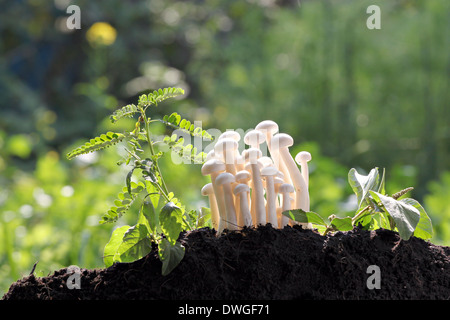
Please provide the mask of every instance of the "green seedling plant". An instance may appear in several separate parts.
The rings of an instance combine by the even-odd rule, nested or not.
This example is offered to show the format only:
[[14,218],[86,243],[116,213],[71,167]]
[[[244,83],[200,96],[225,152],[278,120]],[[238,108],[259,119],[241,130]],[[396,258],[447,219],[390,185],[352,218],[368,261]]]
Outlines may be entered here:
[[368,175],[361,175],[353,167],[348,174],[348,181],[357,198],[357,209],[353,217],[339,217],[335,215],[328,216],[328,222],[315,212],[307,212],[298,209],[285,211],[283,214],[295,221],[302,223],[310,223],[325,235],[330,232],[343,231],[347,231],[351,230],[356,226],[360,226],[364,229],[369,230],[373,230],[381,228],[397,231],[403,240],[408,240],[412,235],[424,239],[428,239],[432,237],[432,225],[431,220],[424,209],[419,202],[411,198],[399,199],[413,189],[412,187],[404,189],[390,196],[385,192],[385,171],[380,175],[378,168],[372,169]]
[[[115,200],[114,205],[102,217],[100,223],[114,223],[131,208],[135,208],[139,211],[137,222],[134,226],[125,225],[114,230],[109,241],[104,248],[104,262],[107,267],[117,262],[132,262],[147,255],[152,249],[152,244],[157,245],[159,258],[162,263],[162,274],[167,276],[180,262],[184,256],[184,246],[177,240],[182,230],[190,230],[200,227],[197,221],[208,221],[207,217],[200,217],[196,210],[187,211],[166,185],[158,160],[169,151],[176,152],[180,157],[193,163],[200,164],[204,162],[206,157],[206,153],[200,152],[190,144],[185,145],[184,139],[174,132],[181,132],[203,139],[212,140],[212,136],[175,112],[160,119],[153,119],[147,115],[148,111],[162,101],[184,94],[183,90],[179,88],[165,88],[140,96],[137,105],[131,104],[117,110],[109,117],[114,124],[122,118],[137,117],[137,121],[130,132],[109,132],[94,138],[67,154],[69,160],[81,155],[100,150],[121,143],[126,145],[125,150],[127,154],[117,165],[127,165],[130,169],[125,179],[125,185]],[[164,135],[161,141],[151,134],[151,125],[156,122],[161,122],[168,128],[170,133]]]

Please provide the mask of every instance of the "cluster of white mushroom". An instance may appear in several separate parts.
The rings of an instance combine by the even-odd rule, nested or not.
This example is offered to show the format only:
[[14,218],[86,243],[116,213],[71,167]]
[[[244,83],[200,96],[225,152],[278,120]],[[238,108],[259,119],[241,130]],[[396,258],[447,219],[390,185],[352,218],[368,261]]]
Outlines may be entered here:
[[[309,175],[307,162],[311,160],[311,153],[304,151],[298,153],[294,159],[288,150],[293,144],[293,138],[286,133],[277,133],[279,129],[278,125],[269,119],[258,124],[254,129],[247,132],[244,137],[244,142],[250,148],[244,149],[241,154],[238,147],[241,136],[237,131],[226,131],[218,138],[213,150],[208,153],[206,161],[202,167],[202,174],[210,176],[212,182],[202,187],[202,195],[209,197],[212,224],[219,234],[225,229],[234,230],[245,227],[264,225],[269,223],[276,228],[283,228],[287,225],[295,223],[281,213],[286,210],[299,209],[309,211],[310,202],[308,189]],[[270,156],[264,155],[259,146],[265,142]],[[312,228],[308,224],[303,227]],[[300,164],[301,172],[297,165]]]

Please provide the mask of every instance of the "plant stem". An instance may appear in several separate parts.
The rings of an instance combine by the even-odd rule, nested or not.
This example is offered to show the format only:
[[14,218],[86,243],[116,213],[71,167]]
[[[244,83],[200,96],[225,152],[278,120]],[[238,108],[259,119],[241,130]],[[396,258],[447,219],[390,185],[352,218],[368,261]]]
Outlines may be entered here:
[[[164,196],[169,202],[168,197],[168,189],[163,177],[160,169],[158,163],[158,162],[155,158],[154,163],[155,167],[160,177],[162,185],[157,184],[161,190],[164,195]],[[154,156],[155,154],[152,141],[150,137],[150,132],[149,128],[150,118],[146,119],[145,114],[142,114],[142,115],[144,119],[147,139],[149,146],[151,155]]]
[[373,207],[370,205],[367,206],[356,215],[352,218],[352,224],[357,220],[367,211]]

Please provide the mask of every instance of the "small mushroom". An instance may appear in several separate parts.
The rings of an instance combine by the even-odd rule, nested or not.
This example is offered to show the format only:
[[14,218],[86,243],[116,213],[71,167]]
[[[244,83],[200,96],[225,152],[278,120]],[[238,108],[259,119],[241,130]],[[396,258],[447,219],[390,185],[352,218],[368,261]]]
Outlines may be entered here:
[[309,186],[309,171],[308,167],[307,162],[311,161],[312,158],[310,153],[306,151],[301,151],[296,155],[295,160],[301,167],[301,172],[304,179],[307,187]]
[[[281,193],[283,198],[282,211],[283,212],[291,209],[290,193],[292,193],[295,191],[293,186],[290,184],[282,184],[279,188],[279,192]],[[289,218],[282,214],[281,219],[280,228],[284,228],[285,226],[289,224]]]
[[261,176],[266,179],[266,187],[267,209],[267,221],[272,224],[273,227],[276,228],[278,227],[278,223],[276,211],[276,196],[274,184],[274,177],[278,171],[275,167],[267,166],[261,170]]
[[293,141],[292,137],[287,134],[283,133],[279,133],[272,137],[272,148],[277,149],[281,156],[281,159],[285,164],[291,178],[295,191],[296,198],[295,199],[295,207],[303,210],[308,211],[309,199],[308,190],[305,182],[294,160],[290,154],[288,148],[293,145]]
[[237,230],[237,226],[236,213],[234,203],[234,199],[231,187],[231,184],[235,182],[235,176],[228,172],[223,172],[217,176],[216,180],[217,186],[222,186],[225,205],[226,217],[225,215],[229,230]]
[[244,139],[245,144],[249,145],[251,147],[249,148],[254,148],[259,149],[259,145],[265,142],[265,135],[261,132],[257,130],[251,130],[245,134]]
[[240,226],[250,226],[253,224],[252,219],[252,217],[249,209],[248,196],[250,189],[248,185],[246,184],[239,184],[234,188],[233,192],[237,198],[235,199],[239,199],[239,211],[237,223]]
[[202,188],[201,193],[204,196],[208,196],[209,200],[210,207],[211,213],[211,219],[212,225],[215,230],[219,230],[219,225],[220,217],[218,209],[217,202],[215,195],[214,190],[212,183],[208,183]]
[[226,171],[232,174],[236,174],[235,159],[235,157],[236,151],[238,147],[238,143],[233,139],[229,138],[226,138],[219,140],[216,144],[214,148],[214,153],[218,156],[222,156],[226,166]]
[[260,173],[260,168],[261,164],[258,160],[262,154],[260,150],[256,148],[249,148],[245,154],[247,163],[246,170],[251,171],[252,177],[252,184],[251,207],[251,213],[254,218],[254,222],[256,226],[266,224],[266,216],[264,198],[264,191]]
[[219,174],[225,171],[226,167],[223,161],[214,158],[207,161],[202,165],[201,172],[203,176],[210,175],[211,181],[215,195],[220,217],[218,224],[218,228],[217,230],[221,232],[226,226],[227,228],[226,221],[224,225],[224,218],[226,214],[224,199],[223,194],[220,187],[216,184],[216,179]]

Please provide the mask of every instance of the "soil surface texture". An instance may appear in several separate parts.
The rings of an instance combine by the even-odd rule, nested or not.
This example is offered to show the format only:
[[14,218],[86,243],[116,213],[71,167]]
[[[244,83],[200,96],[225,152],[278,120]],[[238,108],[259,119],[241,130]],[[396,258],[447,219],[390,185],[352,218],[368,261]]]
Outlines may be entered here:
[[[414,237],[406,241],[400,239],[398,233],[383,229],[368,231],[357,228],[348,232],[338,232],[332,235],[323,236],[312,230],[304,230],[299,226],[275,229],[268,225],[239,231],[227,231],[217,238],[214,231],[208,228],[180,234],[180,240],[186,249],[185,258],[168,276],[161,276],[161,263],[158,258],[156,248],[145,257],[132,263],[118,263],[106,269],[80,269],[80,288],[68,289],[68,278],[73,274],[65,267],[46,277],[36,277],[32,274],[12,284],[2,300],[65,300],[72,299],[93,300],[97,299],[108,300],[155,299],[168,300],[219,300],[239,300],[346,299],[450,299],[450,247],[438,246]],[[380,282],[376,281],[378,274]]]

